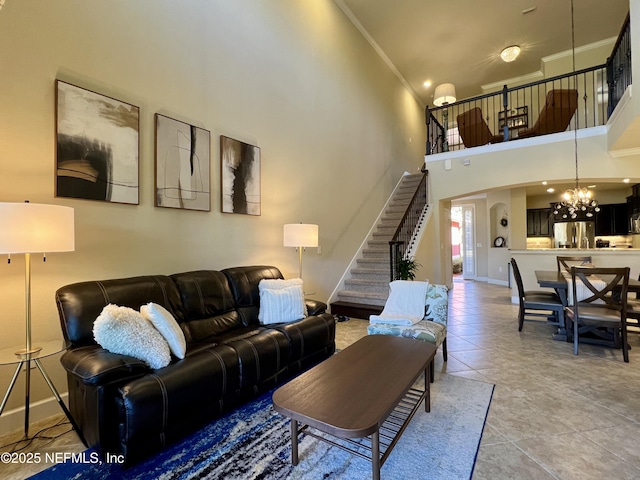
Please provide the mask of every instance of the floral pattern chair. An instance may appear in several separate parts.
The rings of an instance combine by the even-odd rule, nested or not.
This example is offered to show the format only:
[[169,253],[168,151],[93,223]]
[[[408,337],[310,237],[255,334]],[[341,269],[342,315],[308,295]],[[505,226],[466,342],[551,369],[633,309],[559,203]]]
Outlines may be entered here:
[[[425,316],[423,320],[411,326],[398,326],[380,323],[373,323],[368,326],[368,335],[388,335],[405,337],[428,342],[434,344],[436,349],[442,344],[443,361],[447,361],[447,346],[446,341],[448,310],[448,289],[446,285],[432,284],[428,285],[425,306]],[[430,363],[431,382],[434,382],[434,363]]]

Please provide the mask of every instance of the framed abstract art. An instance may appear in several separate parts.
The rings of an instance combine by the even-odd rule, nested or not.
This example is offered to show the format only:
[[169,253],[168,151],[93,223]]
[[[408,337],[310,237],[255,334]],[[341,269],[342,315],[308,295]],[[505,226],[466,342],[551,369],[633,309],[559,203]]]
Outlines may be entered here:
[[159,207],[206,211],[210,211],[210,132],[206,130],[156,113],[155,131],[156,135],[155,192],[155,205]]
[[260,148],[222,135],[220,140],[221,156],[221,178],[222,212],[255,215],[261,215],[260,154]]
[[139,107],[62,81],[56,80],[56,154],[55,187],[56,196],[63,197],[98,200],[117,203],[132,204],[139,204]]

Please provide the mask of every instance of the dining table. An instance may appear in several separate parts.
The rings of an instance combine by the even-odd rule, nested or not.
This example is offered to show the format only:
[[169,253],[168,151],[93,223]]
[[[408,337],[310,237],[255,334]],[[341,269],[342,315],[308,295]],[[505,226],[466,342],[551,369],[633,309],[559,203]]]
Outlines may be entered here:
[[[536,281],[540,287],[547,288],[552,288],[557,294],[565,308],[568,304],[568,295],[569,283],[561,271],[557,270],[535,270]],[[560,325],[557,332],[553,336],[554,340],[571,341],[571,332],[568,333],[565,325]],[[628,285],[628,293],[640,293],[640,280],[630,278]]]

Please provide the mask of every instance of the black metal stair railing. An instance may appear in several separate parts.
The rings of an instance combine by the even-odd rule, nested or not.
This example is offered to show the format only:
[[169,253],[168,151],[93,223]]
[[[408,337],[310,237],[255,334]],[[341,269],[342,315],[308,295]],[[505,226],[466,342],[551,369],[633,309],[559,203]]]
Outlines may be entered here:
[[607,60],[606,65],[608,92],[609,97],[608,114],[611,115],[628,86],[632,84],[632,75],[630,23],[630,17],[628,13],[611,55]]
[[390,279],[393,281],[399,278],[399,262],[404,259],[411,245],[416,229],[421,221],[424,209],[427,204],[427,178],[428,172],[425,170],[423,176],[402,218],[398,227],[389,243],[390,249]]

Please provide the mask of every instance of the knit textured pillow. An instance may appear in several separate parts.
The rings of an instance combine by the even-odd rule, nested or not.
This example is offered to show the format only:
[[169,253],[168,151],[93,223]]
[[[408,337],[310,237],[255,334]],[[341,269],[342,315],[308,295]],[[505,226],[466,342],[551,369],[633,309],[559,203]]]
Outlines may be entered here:
[[177,358],[182,359],[185,357],[186,349],[186,341],[185,336],[179,325],[171,313],[159,304],[151,302],[140,307],[140,312],[162,335],[167,342],[171,351]]
[[153,369],[163,368],[169,364],[171,360],[170,350],[166,341],[158,330],[136,310],[126,307],[109,304],[102,311],[94,323],[93,330],[94,338],[102,347],[111,352],[130,356],[144,361]]

